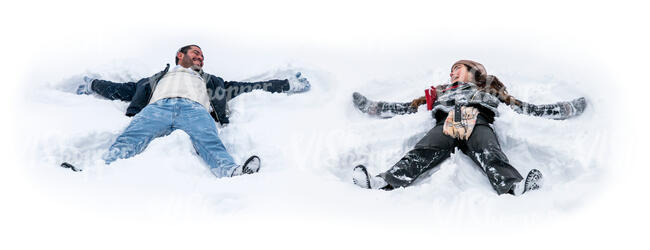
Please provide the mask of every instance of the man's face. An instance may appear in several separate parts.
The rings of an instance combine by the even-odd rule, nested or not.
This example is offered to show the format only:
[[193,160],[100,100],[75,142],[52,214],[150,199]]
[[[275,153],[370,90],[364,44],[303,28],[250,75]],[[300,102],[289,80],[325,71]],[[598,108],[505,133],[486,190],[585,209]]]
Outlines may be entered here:
[[452,67],[452,70],[450,76],[451,80],[449,81],[452,83],[459,81],[464,82],[471,82],[473,81],[473,77],[471,73],[464,64],[457,64]]
[[185,68],[196,68],[201,69],[203,65],[203,55],[201,49],[195,46],[193,46],[186,52],[188,53],[184,54],[180,52],[176,56],[179,57],[179,65],[180,65]]

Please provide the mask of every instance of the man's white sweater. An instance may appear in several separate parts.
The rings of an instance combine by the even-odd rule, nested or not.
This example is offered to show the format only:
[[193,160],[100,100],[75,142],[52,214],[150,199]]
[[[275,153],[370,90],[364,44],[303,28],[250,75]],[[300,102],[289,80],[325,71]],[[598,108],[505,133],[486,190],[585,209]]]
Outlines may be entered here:
[[179,97],[188,99],[200,103],[209,112],[211,109],[210,103],[206,88],[206,83],[199,73],[191,69],[178,65],[164,75],[164,77],[159,81],[150,100],[150,104],[162,99]]

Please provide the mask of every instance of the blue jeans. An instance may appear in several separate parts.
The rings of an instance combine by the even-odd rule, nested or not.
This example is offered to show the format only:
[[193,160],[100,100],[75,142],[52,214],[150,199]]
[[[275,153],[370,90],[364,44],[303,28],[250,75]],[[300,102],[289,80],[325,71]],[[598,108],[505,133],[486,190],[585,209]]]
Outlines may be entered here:
[[126,159],[142,152],[153,139],[170,134],[173,130],[180,129],[187,133],[199,155],[210,167],[211,172],[218,177],[230,176],[237,165],[229,154],[218,136],[215,122],[206,109],[198,103],[184,98],[167,98],[148,105],[134,117],[130,124],[111,146],[108,151],[103,157],[107,165],[119,158]]

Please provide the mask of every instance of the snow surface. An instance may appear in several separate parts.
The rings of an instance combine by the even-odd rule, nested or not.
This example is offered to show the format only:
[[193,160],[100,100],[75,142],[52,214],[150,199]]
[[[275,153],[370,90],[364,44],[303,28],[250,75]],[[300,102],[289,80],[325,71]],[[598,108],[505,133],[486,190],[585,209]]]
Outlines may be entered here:
[[[21,121],[31,181],[42,186],[42,196],[63,197],[73,203],[64,205],[75,211],[100,211],[108,214],[150,218],[161,216],[201,218],[265,216],[319,216],[350,219],[361,223],[391,216],[390,220],[413,221],[422,224],[444,221],[455,224],[475,223],[488,225],[496,221],[514,223],[551,220],[587,204],[605,182],[608,129],[599,101],[604,97],[590,91],[580,79],[558,79],[553,76],[529,77],[492,66],[490,58],[481,59],[491,73],[498,75],[508,85],[510,93],[523,100],[540,104],[586,96],[590,104],[581,117],[560,121],[520,115],[502,105],[494,127],[504,150],[513,165],[525,176],[530,169],[537,168],[545,174],[545,187],[520,197],[496,194],[481,171],[469,158],[458,151],[435,171],[418,180],[414,186],[389,192],[359,189],[351,181],[352,167],[363,163],[373,175],[386,170],[409,150],[432,126],[434,121],[423,105],[417,114],[378,120],[361,113],[352,106],[352,93],[357,90],[374,100],[405,101],[421,94],[428,84],[449,82],[448,69],[453,61],[431,65],[425,70],[402,69],[380,76],[366,75],[361,71],[336,71],[324,66],[274,66],[267,71],[242,79],[246,81],[285,78],[300,70],[311,82],[313,90],[302,94],[274,94],[257,90],[240,96],[230,101],[231,123],[219,129],[220,136],[229,151],[240,164],[252,154],[260,155],[263,165],[258,175],[217,179],[208,170],[205,163],[195,154],[188,135],[181,131],[154,140],[142,154],[105,166],[100,157],[131,120],[124,113],[128,103],[107,100],[97,96],[75,95],[74,90],[84,74],[99,74],[104,80],[131,81],[154,74],[159,70],[132,70],[132,62],[84,70],[61,79],[34,83],[38,88],[25,94],[24,110],[30,110]],[[239,72],[220,72],[210,66],[209,47],[206,51],[206,71],[216,74],[246,74]],[[74,172],[57,166],[65,160],[83,168],[84,172]]]

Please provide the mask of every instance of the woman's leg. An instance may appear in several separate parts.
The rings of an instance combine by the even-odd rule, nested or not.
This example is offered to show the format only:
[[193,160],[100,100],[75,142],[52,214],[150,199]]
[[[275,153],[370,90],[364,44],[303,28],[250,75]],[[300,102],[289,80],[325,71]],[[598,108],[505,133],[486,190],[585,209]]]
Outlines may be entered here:
[[509,163],[507,156],[502,152],[496,135],[493,130],[489,125],[477,124],[468,140],[461,145],[461,150],[475,162],[486,174],[492,186],[498,194],[506,193],[511,190],[513,185],[519,182],[523,179],[519,172],[513,167]]
[[433,168],[449,157],[453,149],[456,145],[456,140],[442,133],[443,124],[439,124],[430,130],[416,145],[414,149],[410,151],[401,159],[387,171],[378,175],[386,181],[392,188],[400,187],[404,187],[409,185],[419,176],[425,172]]

